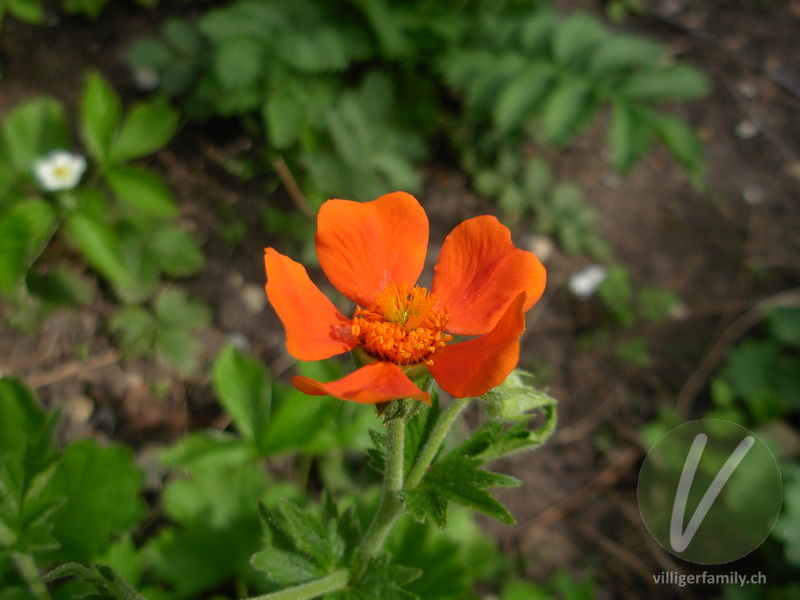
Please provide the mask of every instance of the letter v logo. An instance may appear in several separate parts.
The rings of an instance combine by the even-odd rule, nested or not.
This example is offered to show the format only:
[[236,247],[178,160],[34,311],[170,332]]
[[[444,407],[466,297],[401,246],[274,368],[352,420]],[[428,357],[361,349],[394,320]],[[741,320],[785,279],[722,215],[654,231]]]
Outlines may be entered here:
[[707,489],[684,531],[682,530],[688,497],[702,455],[708,440],[708,435],[701,433],[695,437],[685,461],[676,492],[669,531],[671,546],[675,552],[683,552],[688,547],[705,517],[725,485],[745,456],[754,445],[756,439],[752,436],[747,436],[742,440],[728,458]]

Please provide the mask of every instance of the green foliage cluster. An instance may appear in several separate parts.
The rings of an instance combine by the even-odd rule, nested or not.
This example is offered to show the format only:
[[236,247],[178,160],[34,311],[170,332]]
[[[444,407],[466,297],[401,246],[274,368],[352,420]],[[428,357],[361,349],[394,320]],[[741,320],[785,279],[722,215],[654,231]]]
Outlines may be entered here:
[[[170,477],[150,508],[141,500],[145,478],[131,451],[117,444],[101,445],[92,440],[73,441],[60,450],[54,442],[59,413],[46,414],[34,394],[16,379],[0,379],[0,576],[0,599],[94,597],[112,599],[195,598],[235,587],[237,595],[276,593],[289,586],[339,600],[383,598],[440,600],[473,598],[469,593],[477,580],[491,581],[512,568],[463,508],[448,510],[449,502],[481,511],[505,522],[514,522],[511,514],[484,488],[515,483],[511,478],[481,469],[483,463],[541,445],[555,428],[554,399],[529,387],[530,377],[518,372],[488,401],[492,418],[472,436],[446,452],[437,450],[452,421],[437,404],[409,418],[402,463],[408,479],[401,511],[406,512],[380,552],[366,555],[362,546],[376,499],[375,491],[353,481],[334,498],[327,490],[315,504],[302,480],[277,480],[266,467],[270,458],[282,455],[342,454],[369,447],[368,422],[377,423],[371,410],[331,399],[309,399],[293,389],[273,381],[260,361],[228,346],[217,356],[212,373],[213,387],[235,430],[194,432],[162,451],[159,461]],[[372,431],[372,464],[380,471],[395,458],[385,444],[385,434]],[[74,579],[49,591],[38,578],[40,569],[60,564],[44,580]],[[338,375],[317,371],[334,367],[311,364],[304,373],[316,377]],[[352,464],[350,477],[364,478]],[[448,517],[457,527],[441,529]],[[309,593],[286,598],[314,597]],[[539,414],[544,419],[530,427]]]
[[662,142],[699,185],[702,181],[703,159],[699,142],[689,126],[678,117],[657,110],[660,104],[697,98],[708,92],[705,78],[690,66],[669,64],[664,47],[652,41],[612,31],[596,19],[582,14],[560,19],[547,2],[405,2],[346,0],[327,2],[276,0],[242,0],[204,13],[196,23],[175,19],[164,24],[161,38],[141,41],[129,54],[133,66],[157,74],[161,93],[181,100],[188,116],[200,119],[236,116],[255,135],[262,137],[266,156],[281,155],[298,175],[312,203],[331,196],[368,200],[390,189],[418,190],[420,182],[414,167],[429,155],[433,138],[451,156],[454,152],[481,192],[517,215],[532,209],[542,220],[541,228],[556,235],[570,252],[608,253],[594,232],[594,217],[574,186],[554,186],[541,180],[543,155],[568,145],[596,119],[602,107],[610,112],[608,135],[612,168],[625,174],[647,153],[655,139]]
[[[0,294],[17,308],[15,319],[18,325],[35,325],[39,316],[52,305],[85,305],[95,297],[95,289],[82,272],[84,264],[75,265],[75,257],[88,264],[121,303],[128,306],[112,318],[111,328],[120,332],[123,347],[134,355],[155,353],[188,370],[193,362],[192,344],[185,343],[190,331],[208,323],[207,310],[175,289],[159,294],[162,279],[184,277],[197,273],[204,266],[204,257],[192,235],[178,223],[178,206],[171,190],[154,170],[137,162],[165,146],[178,128],[179,114],[163,102],[140,103],[125,111],[117,94],[98,74],[90,74],[81,95],[79,126],[81,141],[91,161],[86,175],[71,189],[50,189],[34,176],[34,166],[56,152],[74,148],[64,107],[53,98],[37,98],[13,108],[0,124]],[[153,315],[137,305],[153,302]]]
[[[769,586],[726,587],[721,597],[727,600],[777,600],[794,597],[798,591],[797,584],[782,584],[791,580],[800,562],[800,464],[797,458],[798,435],[786,424],[794,421],[800,413],[800,308],[792,305],[774,307],[765,311],[763,326],[729,350],[724,363],[710,380],[710,404],[704,412],[704,417],[734,422],[752,430],[767,443],[778,460],[783,479],[783,510],[768,542],[757,551],[764,559]],[[664,410],[641,431],[647,444],[652,445],[663,435],[681,422],[673,410]],[[759,498],[759,481],[752,480],[750,489],[740,490],[741,497]]]
[[[41,0],[0,0],[0,23],[6,14],[25,22],[35,24],[42,23],[45,19],[45,3]],[[65,14],[82,15],[95,20],[111,0],[60,0],[59,7]],[[159,0],[137,0],[138,4],[144,7],[154,7]]]

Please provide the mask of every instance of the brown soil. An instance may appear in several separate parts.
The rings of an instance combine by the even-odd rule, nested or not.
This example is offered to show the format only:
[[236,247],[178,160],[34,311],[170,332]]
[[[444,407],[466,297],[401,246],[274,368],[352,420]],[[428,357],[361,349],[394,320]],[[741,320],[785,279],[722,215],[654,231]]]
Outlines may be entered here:
[[[685,307],[662,325],[646,324],[613,332],[609,342],[584,343],[602,331],[603,313],[595,303],[575,301],[565,290],[566,278],[589,261],[554,250],[545,260],[549,275],[548,290],[529,318],[522,363],[542,375],[560,404],[558,433],[544,448],[496,466],[521,478],[524,487],[499,493],[520,522],[512,528],[486,524],[506,548],[532,558],[531,576],[540,580],[563,566],[577,575],[591,569],[604,598],[702,598],[710,589],[654,586],[652,576],[665,568],[693,572],[695,567],[672,558],[651,539],[639,516],[635,495],[638,468],[646,450],[636,432],[663,406],[681,406],[686,416],[699,415],[707,401],[706,380],[735,336],[723,336],[741,314],[800,283],[800,137],[796,123],[800,122],[800,1],[652,2],[649,14],[628,19],[623,28],[664,40],[678,59],[699,66],[709,77],[713,90],[707,98],[673,108],[699,129],[708,153],[708,191],[694,191],[679,166],[659,147],[624,180],[609,174],[602,122],[555,158],[558,175],[581,183],[588,201],[599,210],[601,232],[612,244],[615,259],[629,267],[637,284],[661,287],[679,294]],[[205,375],[187,376],[150,362],[121,359],[102,323],[112,306],[100,300],[85,310],[53,314],[33,336],[4,326],[0,330],[0,373],[23,376],[49,407],[63,407],[62,437],[103,436],[127,442],[141,450],[176,439],[194,426],[223,426]],[[274,376],[291,371],[278,320],[269,308],[254,306],[250,295],[263,285],[262,247],[279,242],[263,233],[260,214],[267,203],[290,204],[271,170],[244,182],[229,173],[230,165],[250,157],[251,144],[243,134],[189,126],[152,161],[179,196],[184,222],[195,231],[207,254],[207,269],[186,285],[214,309],[214,325],[204,332],[206,363],[225,340],[235,338],[270,365]],[[28,26],[7,18],[2,22],[0,112],[27,98],[49,93],[74,111],[85,72],[95,68],[107,76],[129,102],[138,98],[122,58],[131,40],[156,30],[162,8],[147,11],[113,2],[98,21],[61,17],[44,26]],[[432,220],[432,240],[440,240],[461,219],[494,209],[469,191],[464,177],[438,165],[429,165],[422,200]],[[614,347],[641,336],[649,341],[649,359],[641,366],[619,359]],[[233,248],[217,236],[232,210],[248,227],[245,239]],[[533,243],[526,223],[517,224],[515,235],[520,246]],[[746,562],[739,569],[756,571],[757,566]],[[757,126],[748,136],[745,120]]]

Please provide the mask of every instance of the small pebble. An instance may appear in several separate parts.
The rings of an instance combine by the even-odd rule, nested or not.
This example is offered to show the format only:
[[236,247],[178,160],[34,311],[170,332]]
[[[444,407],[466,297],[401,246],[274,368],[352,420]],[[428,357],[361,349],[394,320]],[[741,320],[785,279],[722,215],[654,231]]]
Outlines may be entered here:
[[266,294],[263,286],[252,284],[248,284],[242,289],[241,293],[243,302],[248,311],[254,314],[258,314],[264,309],[266,302]]
[[592,296],[607,277],[608,271],[605,266],[598,264],[594,264],[580,270],[571,275],[568,281],[568,286],[571,292],[576,296],[583,299]]
[[741,139],[752,139],[760,132],[760,128],[752,121],[748,119],[744,119],[738,123],[735,128],[735,135]]
[[554,248],[554,244],[551,238],[545,235],[533,235],[530,239],[527,245],[529,250],[535,254],[538,257],[540,261],[544,262],[552,255]]
[[247,352],[250,350],[251,344],[247,336],[242,333],[238,332],[231,332],[226,338],[227,342],[231,345],[238,350],[242,352]]
[[742,197],[747,204],[753,206],[762,204],[764,202],[765,196],[764,190],[758,186],[747,186],[742,192]]
[[81,394],[69,397],[64,404],[64,411],[66,416],[77,423],[86,423],[91,418],[95,408],[94,402],[86,396]]

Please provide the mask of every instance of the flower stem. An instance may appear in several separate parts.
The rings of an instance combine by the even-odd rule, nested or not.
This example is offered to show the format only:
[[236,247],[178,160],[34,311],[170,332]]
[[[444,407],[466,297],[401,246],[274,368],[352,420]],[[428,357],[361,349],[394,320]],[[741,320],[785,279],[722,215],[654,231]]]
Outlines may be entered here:
[[315,580],[287,589],[251,598],[250,600],[308,600],[343,588],[348,584],[350,577],[350,573],[349,569],[341,568],[322,578]]
[[431,432],[430,436],[420,452],[414,465],[405,482],[405,489],[412,489],[418,485],[424,476],[456,419],[472,400],[471,398],[456,398],[448,407],[441,416]]
[[16,567],[18,571],[23,578],[32,596],[38,600],[49,600],[51,597],[41,579],[41,575],[35,562],[30,555],[21,553],[13,553],[12,556]]
[[391,420],[387,425],[386,456],[382,494],[377,511],[356,553],[356,559],[354,563],[361,571],[356,579],[360,579],[368,560],[378,554],[402,509],[400,494],[403,488],[404,466],[405,419],[401,417]]

